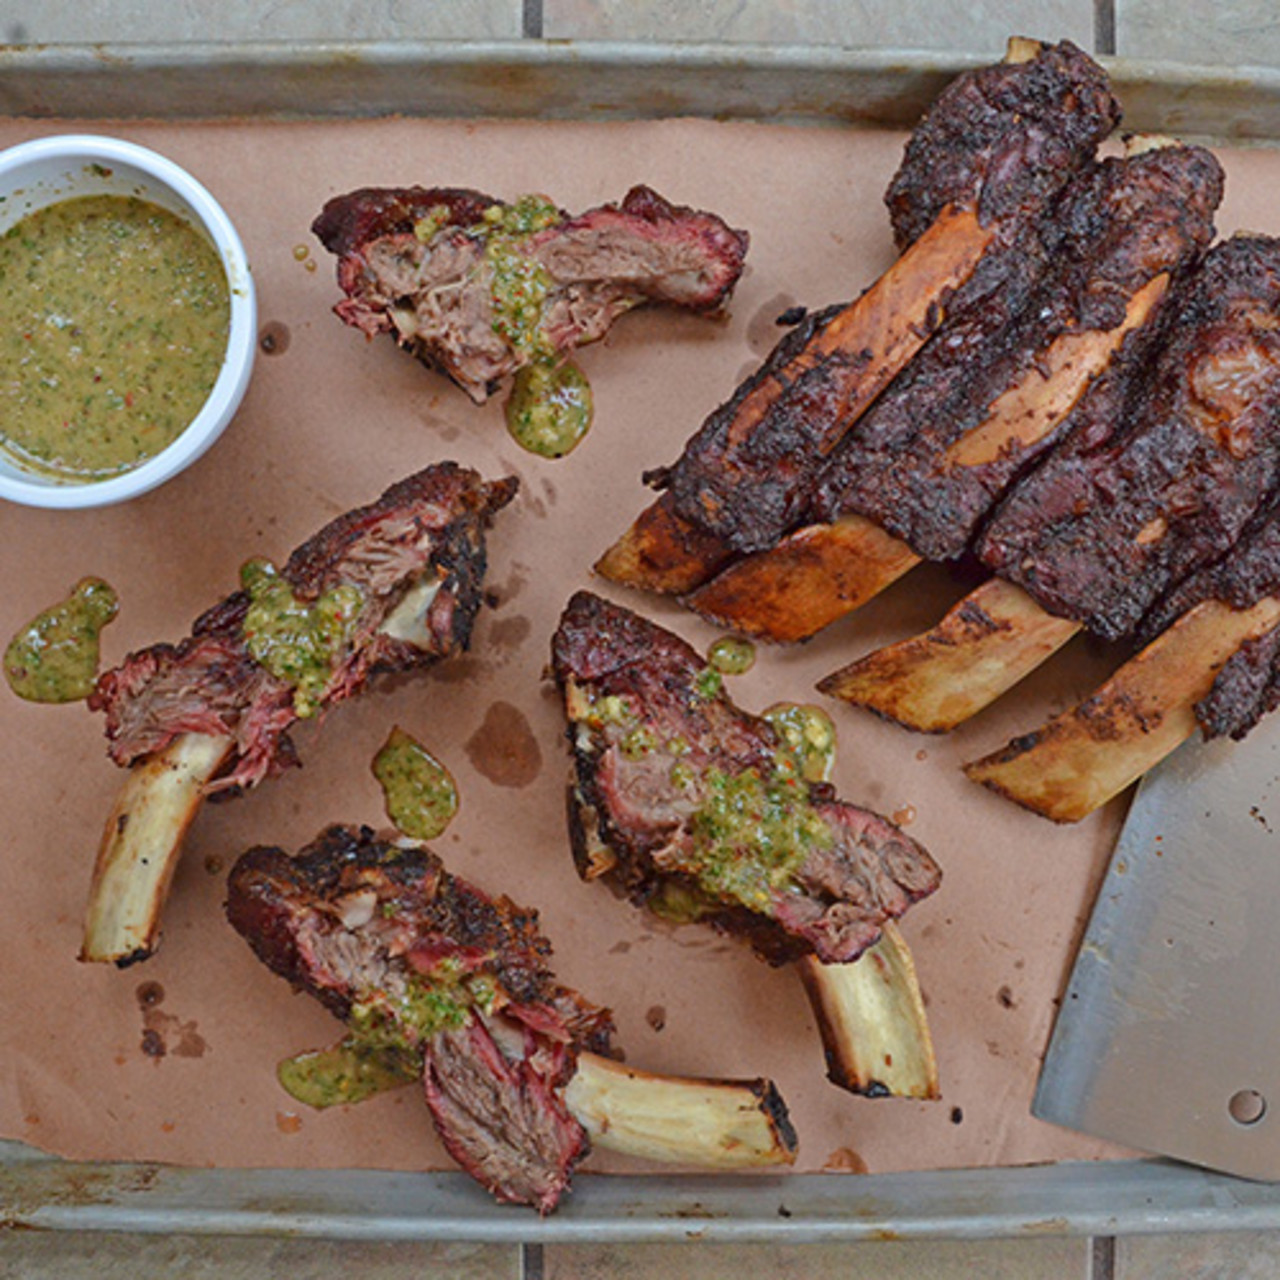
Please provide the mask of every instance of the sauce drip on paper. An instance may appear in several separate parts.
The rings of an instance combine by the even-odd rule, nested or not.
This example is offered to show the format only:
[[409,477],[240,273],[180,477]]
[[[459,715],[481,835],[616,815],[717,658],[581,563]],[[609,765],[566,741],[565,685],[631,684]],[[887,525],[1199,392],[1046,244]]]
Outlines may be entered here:
[[15,694],[30,701],[52,703],[76,701],[87,697],[93,690],[99,662],[99,639],[101,630],[115,617],[119,605],[115,591],[100,578],[88,577],[77,583],[69,597],[39,614],[15,634],[6,648],[3,661],[6,680]]
[[399,831],[416,839],[432,839],[443,833],[458,810],[458,795],[454,781],[447,769],[410,735],[396,726],[373,760],[373,771],[383,790],[387,815]]

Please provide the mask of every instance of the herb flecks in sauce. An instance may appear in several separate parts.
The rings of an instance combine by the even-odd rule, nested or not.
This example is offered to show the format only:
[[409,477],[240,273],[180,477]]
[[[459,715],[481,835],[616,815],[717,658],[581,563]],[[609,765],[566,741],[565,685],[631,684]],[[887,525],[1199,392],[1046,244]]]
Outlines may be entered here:
[[726,636],[716,641],[711,647],[708,653],[708,662],[712,668],[724,675],[744,674],[753,667],[756,656],[756,647],[750,640],[740,637]]
[[589,383],[579,367],[570,360],[559,362],[539,361],[518,370],[505,410],[508,429],[513,438],[525,449],[540,456],[555,459],[570,453],[588,432],[593,414],[593,401]]
[[115,591],[102,579],[88,577],[76,584],[69,598],[44,611],[16,633],[6,648],[3,663],[6,678],[13,692],[26,700],[42,702],[68,702],[85,698],[92,692],[98,669],[100,631],[115,617],[119,603]]
[[793,757],[780,751],[768,777],[753,767],[732,775],[713,767],[703,777],[703,800],[689,823],[692,839],[691,864],[700,886],[717,898],[738,902],[752,910],[766,913],[775,894],[784,888],[813,850],[831,848],[835,836],[809,799],[808,788]]
[[294,713],[303,718],[317,715],[324,692],[352,637],[362,602],[361,592],[354,586],[340,585],[322,592],[315,601],[300,600],[269,560],[253,558],[241,568],[241,583],[251,598],[243,626],[246,647],[252,657],[274,675],[294,687]]
[[454,781],[447,769],[410,735],[396,725],[374,759],[372,769],[383,790],[387,814],[398,830],[416,839],[432,839],[443,833],[458,810],[458,795]]
[[820,782],[829,781],[834,763],[836,746],[836,729],[830,717],[822,708],[807,704],[779,703],[767,709],[762,717],[770,723],[780,740],[799,762],[802,775],[808,782]]
[[230,313],[229,284],[216,252],[200,233],[170,212],[135,197],[100,195],[66,200],[28,214],[0,237],[0,332],[6,345],[5,376],[0,382],[0,445],[16,465],[59,479],[100,481],[132,469],[170,445],[194,418],[216,383],[226,345]]
[[327,1049],[308,1051],[284,1060],[277,1066],[277,1076],[284,1089],[299,1102],[317,1109],[343,1104],[360,1102],[379,1093],[412,1083],[421,1077],[421,1061],[415,1056],[390,1048],[373,1049],[352,1035]]
[[419,1054],[425,1042],[440,1031],[462,1029],[475,1007],[489,1013],[498,997],[494,981],[484,973],[466,974],[456,959],[446,957],[438,962],[429,974],[410,971],[391,989],[381,989],[353,1002],[348,1017],[349,1033],[363,1046],[376,1051],[393,1050]]
[[775,895],[784,890],[812,852],[831,848],[836,836],[813,802],[810,785],[828,780],[833,765],[836,739],[834,724],[821,708],[787,703],[768,708],[763,717],[773,728],[778,740],[769,769],[750,768],[733,774],[711,767],[700,777],[679,758],[671,767],[671,782],[685,792],[698,787],[702,795],[689,823],[691,846],[684,869],[697,884],[676,902],[668,893],[655,909],[672,918],[694,919],[709,908],[705,899],[738,904],[766,914]]

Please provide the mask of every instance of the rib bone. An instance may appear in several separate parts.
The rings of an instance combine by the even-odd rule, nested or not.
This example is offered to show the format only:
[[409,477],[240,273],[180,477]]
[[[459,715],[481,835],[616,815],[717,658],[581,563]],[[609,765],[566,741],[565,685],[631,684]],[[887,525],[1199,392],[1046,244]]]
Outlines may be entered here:
[[895,923],[886,923],[880,941],[851,964],[823,964],[810,956],[796,962],[816,1016],[827,1057],[829,1080],[838,1086],[867,1096],[894,1096],[933,1100],[940,1096],[936,1059],[912,955]]
[[951,609],[933,630],[876,651],[823,679],[817,686],[822,692],[868,709],[909,728],[932,733],[949,731],[991,704],[1065,644],[1081,628],[1078,623],[1049,615],[1022,589],[997,578],[989,580]]
[[653,1161],[733,1169],[794,1163],[796,1139],[777,1089],[769,1080],[739,1081],[703,1080],[651,1074],[587,1052],[578,1056],[577,1070],[564,1091],[566,1104],[591,1137],[593,1145]]
[[1126,664],[1091,697],[1030,734],[1015,739],[1003,749],[966,766],[967,776],[1019,804],[1058,822],[1074,822],[1086,816],[1128,786],[1191,735],[1196,727],[1194,705],[1208,694],[1218,670],[1243,642],[1262,635],[1280,623],[1280,598],[1271,596],[1242,611],[1214,599],[1197,605]]

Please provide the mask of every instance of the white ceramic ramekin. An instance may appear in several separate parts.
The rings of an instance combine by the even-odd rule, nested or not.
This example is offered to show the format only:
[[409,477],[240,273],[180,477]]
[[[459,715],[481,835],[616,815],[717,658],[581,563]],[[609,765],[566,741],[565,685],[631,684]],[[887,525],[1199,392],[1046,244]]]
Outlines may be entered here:
[[19,467],[0,453],[0,498],[32,506],[67,509],[107,506],[145,493],[173,477],[205,453],[233,418],[249,383],[256,347],[256,300],[249,266],[241,241],[230,219],[205,188],[175,163],[146,148],[118,139],[92,135],[61,135],[27,142],[0,152],[0,233],[33,211],[69,198],[103,194],[138,196],[173,212],[204,234],[218,251],[227,276],[231,301],[228,339],[220,374],[206,402],[182,434],[161,452],[130,471],[103,481],[82,482],[53,479]]

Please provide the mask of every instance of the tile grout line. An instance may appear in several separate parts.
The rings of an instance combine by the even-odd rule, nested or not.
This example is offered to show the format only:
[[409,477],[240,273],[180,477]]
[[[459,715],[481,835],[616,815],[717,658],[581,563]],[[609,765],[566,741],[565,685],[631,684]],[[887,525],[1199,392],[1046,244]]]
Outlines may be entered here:
[[1095,0],[1094,9],[1094,53],[1101,56],[1116,55],[1116,21],[1115,0]]
[[[539,1244],[522,1243],[520,1247],[520,1280],[544,1280],[544,1263],[543,1246]],[[1106,1280],[1111,1280],[1109,1274]]]
[[1093,1237],[1089,1272],[1090,1280],[1114,1280],[1116,1259],[1116,1237]]
[[529,39],[540,39],[543,35],[544,18],[542,0],[522,0],[522,37]]

